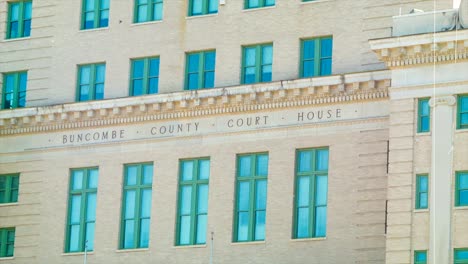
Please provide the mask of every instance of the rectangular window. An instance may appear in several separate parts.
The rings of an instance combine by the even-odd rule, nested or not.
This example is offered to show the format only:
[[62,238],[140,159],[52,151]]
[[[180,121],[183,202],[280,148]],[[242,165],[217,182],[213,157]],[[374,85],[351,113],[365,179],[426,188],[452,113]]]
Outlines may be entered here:
[[316,148],[311,149],[298,150],[296,154],[296,182],[294,220],[294,238],[326,237],[327,213],[328,172],[329,148]]
[[428,207],[428,175],[417,175],[416,178],[416,198],[415,196],[416,202],[416,209],[427,209]]
[[468,206],[468,171],[464,171],[466,172],[457,172],[456,175],[456,188],[455,192],[456,198],[455,196],[456,202],[456,206]]
[[423,99],[419,99],[418,102],[418,133],[429,132],[430,130],[430,112],[429,101],[428,97]]
[[26,37],[30,36],[31,27],[32,11],[32,1],[17,1],[13,2],[8,2],[8,11],[7,32],[6,39],[10,39]]
[[105,70],[106,66],[103,62],[102,64],[94,64],[80,65],[78,68],[78,84],[77,101],[99,100],[104,98]]
[[245,0],[245,9],[259,8],[262,7],[274,6],[275,4],[275,0]]
[[18,201],[19,179],[19,175],[17,174],[13,174],[11,175],[0,175],[0,204],[5,203],[15,203]]
[[155,21],[162,20],[163,0],[135,0],[135,8],[134,23],[139,23],[151,21]]
[[414,254],[414,264],[426,264],[427,262],[427,251],[415,251]]
[[458,97],[457,110],[457,128],[460,129],[467,129],[468,127],[468,95],[459,95]]
[[0,258],[5,257],[13,257],[14,253],[15,232],[15,228],[0,228]]
[[159,79],[159,69],[160,61],[159,57],[149,58],[135,59],[131,61],[131,71],[130,96],[135,96],[147,94],[154,94],[158,93]]
[[2,100],[2,109],[11,109],[25,107],[26,103],[27,78],[27,71],[19,72],[7,73],[3,74],[3,79]]
[[245,84],[263,82],[267,82],[272,80],[273,47],[273,44],[265,44],[261,45],[247,46],[243,47],[243,54],[242,77],[242,83]]
[[468,264],[468,248],[464,249],[455,249],[454,254],[454,263],[457,264]]
[[125,165],[125,169],[123,193],[122,219],[121,222],[121,234],[120,249],[149,248],[150,219],[151,215],[152,192],[153,170],[153,166],[150,162],[143,164],[133,164]]
[[254,154],[238,155],[237,160],[236,194],[235,213],[234,238],[234,242],[261,241],[265,240],[266,207],[267,203],[267,187],[268,165],[269,157],[267,153],[258,153]]
[[83,168],[81,169],[75,169],[71,170],[71,175],[69,189],[68,221],[67,228],[65,252],[82,252],[86,250],[89,251],[94,251],[94,240],[96,213],[96,202],[98,179],[98,168]]
[[300,76],[304,78],[307,77],[324,76],[332,74],[332,61],[333,37],[320,37],[322,38],[305,39],[301,41],[301,55]]
[[186,77],[185,86],[186,90],[194,90],[204,88],[213,88],[214,86],[215,71],[216,51],[213,50],[209,51],[203,51],[191,53],[187,53],[186,58]]
[[81,29],[85,30],[86,29],[100,28],[108,26],[109,18],[109,4],[110,0],[82,0],[82,22]]
[[177,226],[176,245],[187,245],[206,244],[208,202],[209,178],[210,174],[210,159],[192,159],[188,160],[181,160],[180,162],[179,189]]
[[218,0],[189,0],[189,16],[194,16],[219,13],[218,12]]

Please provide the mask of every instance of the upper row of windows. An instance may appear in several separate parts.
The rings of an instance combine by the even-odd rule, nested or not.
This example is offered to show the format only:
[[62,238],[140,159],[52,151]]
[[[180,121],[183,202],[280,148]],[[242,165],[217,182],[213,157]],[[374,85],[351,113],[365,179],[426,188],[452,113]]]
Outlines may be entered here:
[[[300,77],[308,77],[330,75],[332,71],[332,50],[333,42],[332,37],[320,37],[322,38],[302,39],[301,44]],[[273,55],[273,43],[255,45],[243,46],[241,72],[241,84],[247,84],[272,81]],[[206,50],[202,51],[186,53],[185,80],[185,90],[192,90],[206,88],[213,88],[215,84],[216,50]],[[131,60],[131,66],[129,90],[129,95],[134,96],[158,93],[159,79],[160,58],[156,56]],[[106,69],[106,63],[97,63],[93,64],[78,65],[76,101],[82,101],[104,99],[104,93]],[[27,71],[16,72],[4,73],[3,86],[2,109],[10,109],[26,106]]]
[[[26,37],[30,36],[32,11],[32,0],[10,2],[8,5],[7,39]],[[109,22],[110,0],[82,0],[81,30],[108,27]],[[134,23],[140,23],[152,21],[158,21],[163,19],[163,0],[134,0]],[[195,16],[218,13],[218,0],[188,0],[188,16]],[[245,9],[261,8],[275,5],[275,0],[245,0],[244,5]],[[302,0],[302,2],[311,2],[317,0]]]

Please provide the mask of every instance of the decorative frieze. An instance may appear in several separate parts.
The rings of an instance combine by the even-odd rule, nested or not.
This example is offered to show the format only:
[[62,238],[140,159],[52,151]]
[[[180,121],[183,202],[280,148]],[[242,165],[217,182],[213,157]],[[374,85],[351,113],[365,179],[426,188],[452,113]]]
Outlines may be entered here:
[[[140,122],[165,119],[172,119],[251,111],[256,111],[310,105],[330,104],[353,101],[383,99],[388,97],[388,89],[390,85],[390,75],[388,71],[377,71],[364,73],[313,78],[263,84],[248,85],[226,88],[219,88],[169,94],[150,95],[138,97],[86,102],[49,107],[28,108],[2,111],[0,113],[0,135],[35,132],[71,128]],[[31,122],[29,118],[35,118],[35,122]]]

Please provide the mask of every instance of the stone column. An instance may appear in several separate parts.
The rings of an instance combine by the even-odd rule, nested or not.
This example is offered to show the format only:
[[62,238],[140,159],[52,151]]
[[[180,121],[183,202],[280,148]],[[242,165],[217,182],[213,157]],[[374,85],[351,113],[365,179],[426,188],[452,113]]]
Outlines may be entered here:
[[454,122],[453,117],[455,107],[454,107],[456,100],[454,96],[432,97],[429,103],[432,108],[432,118],[431,122],[432,140],[432,146],[430,184],[430,230],[429,263],[434,264],[449,263],[451,250],[451,222],[452,194],[451,190],[452,186],[452,170]]

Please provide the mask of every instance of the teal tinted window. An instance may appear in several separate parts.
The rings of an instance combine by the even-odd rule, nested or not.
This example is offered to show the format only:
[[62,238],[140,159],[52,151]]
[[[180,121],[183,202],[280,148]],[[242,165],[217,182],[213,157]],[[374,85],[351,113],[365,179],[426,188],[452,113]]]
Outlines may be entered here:
[[428,207],[428,175],[417,175],[416,180],[416,198],[415,196],[416,202],[416,209],[427,209]]
[[109,8],[110,0],[82,0],[82,20],[81,29],[88,29],[99,28],[108,26],[109,18]]
[[216,51],[200,51],[202,52],[188,53],[186,56],[186,78],[185,83],[186,90],[194,90],[204,88],[213,88],[214,86],[215,75]]
[[454,254],[454,263],[457,264],[468,264],[468,248],[466,249],[455,249]]
[[94,241],[96,214],[97,183],[98,181],[98,168],[71,169],[71,175],[69,193],[68,216],[66,238],[65,252],[77,252],[90,251],[94,251]]
[[162,20],[163,4],[163,0],[134,0],[135,2],[135,12],[134,21],[135,23],[139,23],[151,21],[155,21]]
[[5,257],[13,257],[14,255],[15,232],[15,228],[0,228],[0,258]]
[[237,160],[236,200],[235,207],[234,235],[233,242],[261,241],[265,239],[266,208],[267,202],[267,187],[268,165],[268,154],[264,153],[254,154],[238,155]]
[[218,0],[189,0],[189,16],[194,16],[210,14],[214,14],[218,12]]
[[7,73],[3,74],[3,78],[2,101],[2,109],[11,109],[25,107],[26,105],[27,76],[27,72],[14,72],[12,73]]
[[273,44],[262,44],[264,45],[247,46],[243,47],[243,54],[242,77],[242,83],[247,84],[251,83],[264,82],[272,81],[273,48]]
[[189,160],[181,160],[180,163],[179,190],[176,241],[176,245],[187,245],[206,244],[208,205],[209,178],[210,176],[210,159],[191,159]]
[[153,58],[149,58],[135,59],[131,61],[132,64],[130,86],[130,96],[135,96],[147,94],[153,94],[158,93],[159,87],[159,70],[160,60],[158,56]]
[[8,13],[7,30],[6,39],[12,39],[16,38],[29,37],[31,30],[32,8],[32,1],[17,1],[13,2],[8,2]]
[[468,172],[457,172],[456,175],[456,191],[455,189],[456,206],[468,206]]
[[150,219],[151,217],[152,191],[153,169],[153,164],[131,164],[125,166],[123,194],[120,241],[120,249],[149,248]]
[[275,0],[244,0],[245,2],[245,9],[257,8],[270,6],[274,6],[275,4]]
[[104,98],[105,69],[106,68],[105,64],[90,64],[86,65],[80,65],[78,68],[78,82],[77,101],[99,100]]
[[332,57],[333,41],[332,37],[322,37],[324,38],[305,39],[301,41],[301,55],[300,76],[305,77],[324,76],[332,74]]
[[430,130],[430,114],[429,99],[425,98],[427,99],[419,99],[418,102],[418,133],[427,132],[431,131]]
[[457,128],[460,129],[467,129],[468,127],[468,95],[462,95],[458,96],[457,116]]
[[294,238],[326,237],[327,215],[328,171],[328,159],[329,151],[325,148],[319,148],[317,149],[307,149],[297,151],[296,160],[296,183],[294,217]]
[[427,251],[415,251],[414,254],[414,264],[426,264],[427,262]]
[[9,175],[0,175],[0,204],[5,203],[15,203],[18,201],[19,181],[19,175],[17,174],[11,174]]

